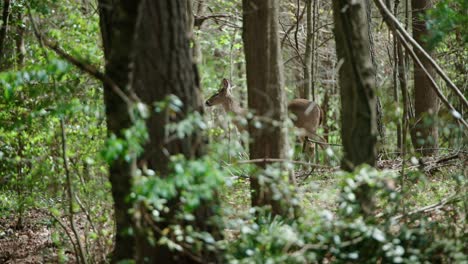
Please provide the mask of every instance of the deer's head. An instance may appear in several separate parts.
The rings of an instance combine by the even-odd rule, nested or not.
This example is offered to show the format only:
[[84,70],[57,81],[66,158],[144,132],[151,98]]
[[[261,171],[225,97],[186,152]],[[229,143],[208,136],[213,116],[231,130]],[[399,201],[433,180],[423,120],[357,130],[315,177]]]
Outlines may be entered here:
[[206,100],[205,105],[209,107],[221,104],[226,103],[232,95],[231,91],[232,89],[231,85],[228,80],[224,78],[222,81],[222,87],[213,95],[208,99]]

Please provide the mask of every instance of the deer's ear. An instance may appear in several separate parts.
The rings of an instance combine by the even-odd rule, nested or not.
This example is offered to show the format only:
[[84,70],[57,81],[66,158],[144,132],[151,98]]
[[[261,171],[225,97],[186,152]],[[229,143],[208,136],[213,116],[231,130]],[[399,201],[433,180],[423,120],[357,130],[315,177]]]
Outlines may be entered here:
[[222,81],[223,87],[225,89],[230,89],[230,83],[229,82],[225,77]]

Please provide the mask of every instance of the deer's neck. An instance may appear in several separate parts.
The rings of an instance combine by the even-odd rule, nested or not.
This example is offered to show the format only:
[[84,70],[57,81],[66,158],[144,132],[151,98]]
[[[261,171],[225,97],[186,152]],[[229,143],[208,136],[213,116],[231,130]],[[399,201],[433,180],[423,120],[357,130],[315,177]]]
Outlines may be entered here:
[[245,111],[236,100],[232,97],[228,97],[224,103],[223,102],[223,107],[226,112],[231,112],[237,115],[242,115],[246,112]]

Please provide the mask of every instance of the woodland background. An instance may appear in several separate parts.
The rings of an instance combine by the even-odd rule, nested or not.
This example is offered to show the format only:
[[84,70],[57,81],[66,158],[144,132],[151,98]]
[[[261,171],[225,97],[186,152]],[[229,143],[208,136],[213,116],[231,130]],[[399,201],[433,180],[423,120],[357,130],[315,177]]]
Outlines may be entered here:
[[[58,0],[1,0],[0,9],[0,263],[154,263],[271,263],[466,263],[467,155],[466,123],[468,0],[428,0],[346,1],[342,0],[232,1],[208,0],[176,1]],[[299,97],[312,99],[320,105],[324,114],[319,133],[328,143],[325,149],[316,148],[314,157],[302,154],[291,123],[285,119],[286,100]],[[221,107],[204,108],[202,103],[219,89],[222,78],[230,80],[240,104],[252,111],[245,117],[224,113]],[[232,121],[244,122],[249,130],[239,134]],[[264,106],[273,104],[275,115],[263,120],[268,111]],[[419,43],[437,65],[433,64],[414,44]],[[400,29],[383,10],[389,10],[399,21]],[[256,90],[266,94],[268,99],[254,98]],[[265,85],[265,78],[277,76],[272,85]],[[432,80],[420,69],[424,65]],[[262,158],[274,158],[273,163]]]

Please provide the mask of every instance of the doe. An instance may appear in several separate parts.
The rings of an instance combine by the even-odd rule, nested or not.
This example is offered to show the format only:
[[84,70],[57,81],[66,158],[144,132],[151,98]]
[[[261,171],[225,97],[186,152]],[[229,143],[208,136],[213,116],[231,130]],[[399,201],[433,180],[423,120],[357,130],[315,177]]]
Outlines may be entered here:
[[[323,117],[323,113],[320,107],[314,102],[306,99],[298,98],[290,101],[288,107],[289,112],[294,115],[293,121],[294,126],[302,130],[299,134],[301,139],[303,142],[303,150],[305,150],[305,146],[308,139],[312,139],[319,138],[322,143],[326,141],[315,133],[321,123]],[[242,108],[237,100],[233,97],[231,83],[226,79],[222,79],[222,87],[216,93],[206,100],[205,105],[209,107],[217,105],[222,105],[226,113],[232,113],[236,116],[245,116],[247,113],[246,109]],[[235,119],[233,121],[239,131],[245,130],[245,127]],[[323,144],[319,143],[320,147],[324,148]]]

